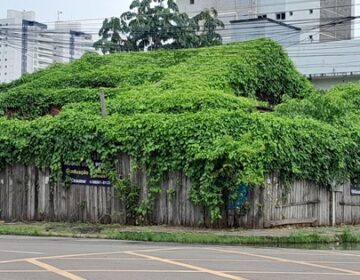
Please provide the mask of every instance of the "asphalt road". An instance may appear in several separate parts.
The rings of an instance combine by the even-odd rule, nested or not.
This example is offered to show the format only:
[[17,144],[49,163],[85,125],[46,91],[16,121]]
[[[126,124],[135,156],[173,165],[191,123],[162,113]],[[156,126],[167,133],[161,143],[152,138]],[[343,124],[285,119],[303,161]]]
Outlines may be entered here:
[[94,279],[125,279],[134,280],[141,279],[150,280],[173,279],[190,280],[241,279],[262,279],[293,280],[304,279],[321,280],[344,279],[351,280],[360,279],[360,250],[346,251],[305,250],[293,249],[213,246],[193,246],[136,242],[85,239],[41,238],[0,236],[0,280],[54,280],[69,279],[73,280]]

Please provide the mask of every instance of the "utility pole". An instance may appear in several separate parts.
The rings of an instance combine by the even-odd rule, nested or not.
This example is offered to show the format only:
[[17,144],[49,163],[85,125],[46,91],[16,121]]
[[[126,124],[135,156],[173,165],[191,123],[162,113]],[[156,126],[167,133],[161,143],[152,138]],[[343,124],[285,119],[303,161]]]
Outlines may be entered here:
[[101,113],[102,117],[106,118],[105,117],[107,116],[107,112],[106,103],[105,94],[103,90],[101,90],[99,94],[100,96]]

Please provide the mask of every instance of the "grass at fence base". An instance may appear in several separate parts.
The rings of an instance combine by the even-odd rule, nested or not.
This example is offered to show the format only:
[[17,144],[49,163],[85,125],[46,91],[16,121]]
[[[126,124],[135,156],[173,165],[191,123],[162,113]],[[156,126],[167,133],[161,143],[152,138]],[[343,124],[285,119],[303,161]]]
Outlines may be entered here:
[[316,234],[314,235],[294,235],[278,237],[279,236],[245,236],[223,235],[191,233],[187,233],[147,232],[119,232],[111,236],[112,239],[146,241],[159,242],[169,242],[193,244],[219,244],[240,245],[245,244],[249,245],[254,244],[275,244],[298,243],[312,243],[316,242],[325,243],[329,243],[332,241],[330,237],[322,236]]
[[22,223],[10,224],[1,223],[0,226],[0,235],[44,236],[72,237],[81,238],[99,238],[119,240],[147,241],[158,242],[171,242],[187,244],[212,244],[235,245],[257,245],[306,244],[335,244],[360,243],[360,227],[337,227],[335,231],[329,228],[301,229],[293,229],[290,234],[283,233],[279,235],[277,231],[266,230],[263,232],[259,229],[256,234],[251,230],[248,231],[244,230],[223,231],[213,230],[199,230],[179,228],[171,228],[168,232],[166,227],[123,227],[116,225],[75,224],[69,223],[36,223],[26,224]]

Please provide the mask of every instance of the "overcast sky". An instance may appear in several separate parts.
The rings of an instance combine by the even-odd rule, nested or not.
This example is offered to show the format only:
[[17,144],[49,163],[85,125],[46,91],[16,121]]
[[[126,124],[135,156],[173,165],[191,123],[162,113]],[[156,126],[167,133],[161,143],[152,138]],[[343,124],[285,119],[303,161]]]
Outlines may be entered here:
[[132,0],[0,0],[0,18],[6,18],[6,11],[9,9],[36,11],[36,20],[40,22],[53,22],[57,20],[57,11],[62,11],[61,20],[72,20],[95,19],[102,19],[106,17],[118,16],[125,11],[127,11]]

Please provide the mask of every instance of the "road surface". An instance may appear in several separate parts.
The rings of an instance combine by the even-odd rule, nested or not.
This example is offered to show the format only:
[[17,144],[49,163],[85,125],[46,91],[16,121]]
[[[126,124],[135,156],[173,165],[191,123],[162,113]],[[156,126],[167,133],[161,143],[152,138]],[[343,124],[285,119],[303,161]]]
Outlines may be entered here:
[[84,239],[44,238],[0,236],[0,280],[59,280],[68,279],[73,280],[94,279],[109,280],[117,279],[136,280],[140,279],[151,280],[174,279],[188,280],[245,279],[264,280],[268,279],[287,280],[309,279],[314,280],[334,280],[342,279],[351,280],[360,279],[360,250],[349,251],[284,249],[278,248],[260,248],[233,246],[202,246],[119,241]]

